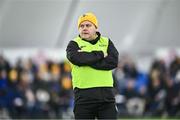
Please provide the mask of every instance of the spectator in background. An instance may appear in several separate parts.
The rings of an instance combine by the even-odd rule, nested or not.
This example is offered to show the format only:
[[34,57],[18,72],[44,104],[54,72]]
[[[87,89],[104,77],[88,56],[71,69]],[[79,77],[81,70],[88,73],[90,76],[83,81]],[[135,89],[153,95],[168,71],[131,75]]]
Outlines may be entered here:
[[92,13],[86,13],[79,17],[78,22],[78,28],[80,35],[75,38],[74,40],[70,41],[66,49],[67,53],[67,57],[72,64],[72,73],[73,85],[75,96],[75,105],[74,109],[75,119],[96,119],[94,118],[103,119],[116,119],[116,112],[114,96],[112,91],[113,87],[112,69],[116,68],[118,63],[118,52],[109,38],[101,36],[100,32],[98,32],[98,22],[96,16]]
[[166,110],[168,114],[168,116],[173,117],[174,115],[175,117],[177,113],[178,113],[180,105],[180,84],[175,82],[174,80],[170,79],[169,78],[166,82],[166,90],[167,94],[165,100],[165,104]]
[[175,79],[177,74],[178,74],[179,71],[180,73],[180,57],[176,56],[175,58],[170,65],[170,69],[169,67],[170,71],[170,75],[172,79]]
[[148,97],[149,97],[147,102],[147,106],[146,106],[148,110],[147,113],[148,115],[157,116],[161,115],[163,113],[164,107],[165,90],[164,87],[165,86],[164,81],[161,76],[161,72],[160,70],[156,68],[157,69],[151,69],[151,71],[149,77],[150,81],[148,85]]
[[5,69],[3,70],[4,69],[0,70],[0,109],[3,108],[7,107],[6,102],[6,97],[8,90],[7,92],[8,88],[8,82],[7,73]]
[[8,72],[10,70],[10,66],[9,62],[5,59],[3,55],[0,54],[0,70],[6,70]]

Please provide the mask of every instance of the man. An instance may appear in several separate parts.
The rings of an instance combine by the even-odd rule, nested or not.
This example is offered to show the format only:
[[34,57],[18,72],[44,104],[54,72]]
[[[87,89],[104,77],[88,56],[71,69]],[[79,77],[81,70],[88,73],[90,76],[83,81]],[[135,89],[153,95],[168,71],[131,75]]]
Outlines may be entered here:
[[67,56],[68,60],[72,63],[72,76],[73,86],[75,97],[75,102],[74,111],[75,119],[116,119],[116,113],[117,113],[115,105],[115,101],[113,93],[113,86],[112,69],[116,68],[118,63],[118,52],[110,39],[101,36],[100,32],[98,32],[98,22],[96,16],[92,13],[86,13],[78,18],[78,27],[79,35],[71,41],[69,43],[66,50],[67,52]]

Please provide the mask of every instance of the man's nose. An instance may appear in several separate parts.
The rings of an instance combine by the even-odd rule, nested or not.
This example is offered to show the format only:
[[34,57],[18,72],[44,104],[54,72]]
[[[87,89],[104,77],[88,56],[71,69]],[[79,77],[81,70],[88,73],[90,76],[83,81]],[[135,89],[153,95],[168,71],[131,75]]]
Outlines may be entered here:
[[87,30],[87,28],[89,27],[85,26],[84,25],[83,30]]

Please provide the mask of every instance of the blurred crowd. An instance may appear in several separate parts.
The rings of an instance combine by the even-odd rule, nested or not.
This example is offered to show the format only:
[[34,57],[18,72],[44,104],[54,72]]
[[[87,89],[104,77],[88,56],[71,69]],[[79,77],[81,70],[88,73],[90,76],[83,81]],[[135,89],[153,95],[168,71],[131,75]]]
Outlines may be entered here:
[[163,58],[154,59],[151,64],[148,72],[142,71],[140,71],[134,61],[127,55],[121,56],[120,59],[118,67],[114,72],[115,83],[115,87],[116,101],[119,112],[118,113],[119,117],[157,117],[166,117],[175,118],[180,117],[180,58],[177,54],[172,55],[172,54],[168,57],[170,58],[162,59]]
[[[11,64],[9,60],[2,55],[0,55],[0,119],[12,118],[21,119],[25,118],[36,119],[34,118],[43,119],[43,118],[50,119],[65,118],[69,119],[73,118],[73,96],[71,76],[71,69],[70,64],[66,61],[62,61],[56,62],[49,59],[38,61],[34,58],[24,59],[19,58],[15,64]],[[125,56],[120,56],[119,63],[117,69],[113,70],[114,84],[115,88],[114,90],[115,98],[117,106],[119,118],[126,117],[180,117],[180,57],[177,55],[171,56],[171,58],[168,62],[163,59],[156,59],[152,61],[151,66],[148,72],[138,70],[136,62],[127,55],[123,55]]]
[[73,98],[71,76],[70,74],[71,68],[69,63],[65,61],[63,62],[55,62],[51,60],[45,59],[41,59],[37,61],[36,59],[28,59],[26,60],[22,59],[18,59],[16,63],[13,65],[6,59],[1,54],[0,59],[0,118],[4,118],[8,117],[17,119],[24,118],[38,119],[49,118],[55,119],[56,118],[67,118],[65,117],[72,118]]

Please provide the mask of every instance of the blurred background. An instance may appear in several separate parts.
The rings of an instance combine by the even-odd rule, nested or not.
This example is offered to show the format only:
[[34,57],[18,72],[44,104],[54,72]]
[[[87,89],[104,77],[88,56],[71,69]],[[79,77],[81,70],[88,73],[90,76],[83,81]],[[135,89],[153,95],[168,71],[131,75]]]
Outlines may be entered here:
[[73,119],[73,95],[71,79],[71,68],[69,63],[66,58],[66,47],[69,41],[78,35],[77,22],[78,17],[82,14],[90,11],[96,14],[99,22],[99,30],[101,34],[108,37],[112,40],[119,52],[119,63],[117,68],[113,70],[114,84],[115,88],[114,91],[119,118],[180,118],[180,25],[180,0],[0,0],[0,119]]

